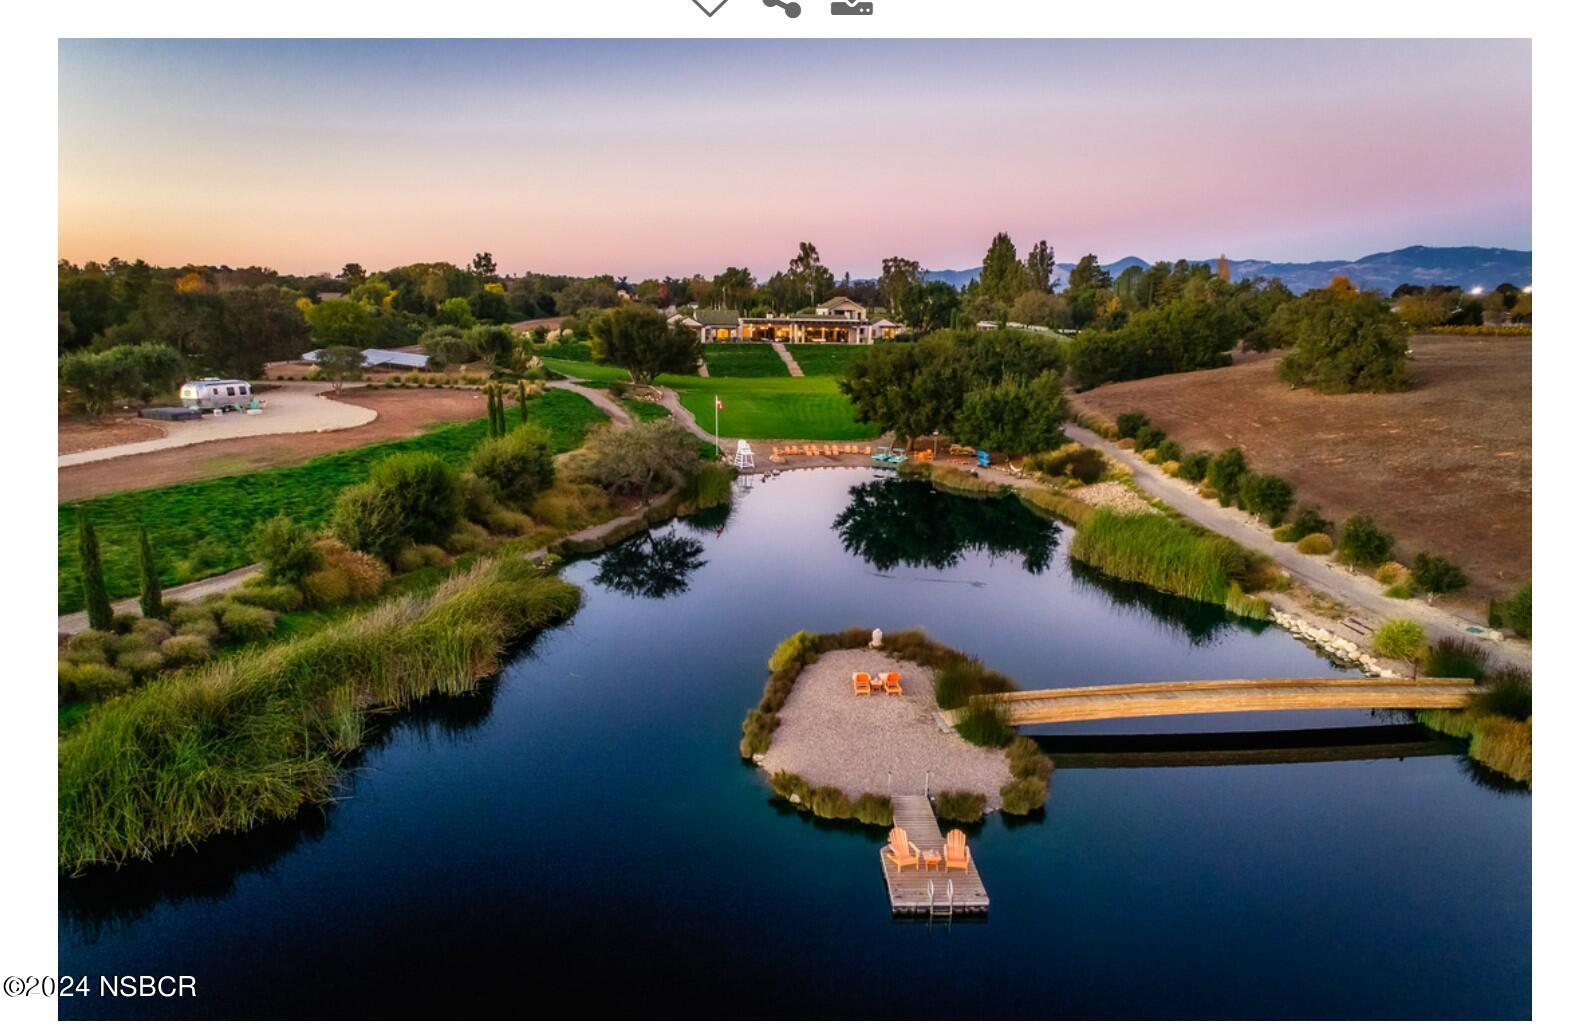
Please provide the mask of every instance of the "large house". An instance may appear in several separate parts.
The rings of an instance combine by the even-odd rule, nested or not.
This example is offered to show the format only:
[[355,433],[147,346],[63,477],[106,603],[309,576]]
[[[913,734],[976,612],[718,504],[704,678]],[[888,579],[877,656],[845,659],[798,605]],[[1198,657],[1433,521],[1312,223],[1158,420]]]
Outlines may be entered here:
[[733,340],[794,343],[831,343],[870,344],[876,341],[894,339],[904,328],[889,319],[869,320],[867,308],[848,298],[839,296],[798,313],[757,317],[745,317],[734,311],[718,309],[700,310],[682,324],[696,323],[702,341],[706,343]]

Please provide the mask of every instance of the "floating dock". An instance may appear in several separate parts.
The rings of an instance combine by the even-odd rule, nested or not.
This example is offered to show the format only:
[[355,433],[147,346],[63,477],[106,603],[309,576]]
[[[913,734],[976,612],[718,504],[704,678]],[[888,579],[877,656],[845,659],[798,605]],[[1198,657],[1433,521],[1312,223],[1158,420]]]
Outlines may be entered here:
[[[937,868],[920,865],[923,869],[908,867],[898,872],[886,857],[882,845],[879,860],[886,882],[892,914],[904,917],[919,917],[969,915],[985,915],[990,904],[978,871],[976,853],[966,870],[946,870],[942,859]],[[892,798],[894,823],[906,831],[909,841],[920,850],[944,853],[944,838],[928,799],[922,795],[900,795]]]

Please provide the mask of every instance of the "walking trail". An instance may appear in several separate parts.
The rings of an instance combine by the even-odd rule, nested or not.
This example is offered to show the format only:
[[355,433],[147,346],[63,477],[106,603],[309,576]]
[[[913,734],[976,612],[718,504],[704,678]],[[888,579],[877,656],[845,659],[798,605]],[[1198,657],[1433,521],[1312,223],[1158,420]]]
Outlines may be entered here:
[[[1408,618],[1420,624],[1431,639],[1454,636],[1476,641],[1497,661],[1527,667],[1531,660],[1531,646],[1519,639],[1495,641],[1479,633],[1479,625],[1417,599],[1405,600],[1385,597],[1384,587],[1373,579],[1351,571],[1327,557],[1300,554],[1293,543],[1278,542],[1260,521],[1236,509],[1227,509],[1200,495],[1190,483],[1166,476],[1138,456],[1081,427],[1068,424],[1064,431],[1075,441],[1096,449],[1131,468],[1137,488],[1169,505],[1193,522],[1269,556],[1277,565],[1308,588],[1368,614],[1367,622],[1374,626],[1390,618]],[[1352,629],[1346,625],[1336,628],[1343,636],[1352,637]],[[1300,614],[1319,623],[1315,614]]]

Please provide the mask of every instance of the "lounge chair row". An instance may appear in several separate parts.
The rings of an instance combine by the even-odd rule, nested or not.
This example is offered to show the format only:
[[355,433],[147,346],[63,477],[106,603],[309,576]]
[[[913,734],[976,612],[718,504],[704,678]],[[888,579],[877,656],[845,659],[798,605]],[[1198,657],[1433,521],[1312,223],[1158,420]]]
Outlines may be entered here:
[[954,829],[947,835],[943,851],[935,850],[922,850],[910,842],[905,830],[895,825],[891,831],[887,845],[882,850],[882,856],[894,864],[897,872],[910,866],[919,870],[938,869],[942,861],[946,870],[965,870],[971,867],[970,847],[966,844],[966,835],[959,829]]
[[872,677],[868,672],[857,672],[852,675],[853,689],[855,695],[870,695],[875,687],[882,688],[887,695],[902,695],[902,689],[899,672],[890,671],[878,677]]
[[773,447],[771,453],[771,461],[779,461],[783,458],[799,456],[817,457],[870,456],[874,453],[871,445],[864,446],[832,444],[823,445],[811,444],[809,445],[792,445]]

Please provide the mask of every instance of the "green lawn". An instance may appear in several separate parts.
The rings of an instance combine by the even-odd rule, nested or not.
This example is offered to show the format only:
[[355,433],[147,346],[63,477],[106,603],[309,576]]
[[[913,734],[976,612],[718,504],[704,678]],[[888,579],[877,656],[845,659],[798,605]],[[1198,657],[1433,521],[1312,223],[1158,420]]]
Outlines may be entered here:
[[[439,425],[416,437],[334,453],[296,465],[157,488],[107,495],[82,503],[91,514],[98,533],[109,594],[116,599],[137,595],[136,543],[138,526],[145,524],[159,554],[161,579],[166,587],[184,583],[249,564],[249,540],[255,525],[281,512],[313,528],[326,522],[339,489],[364,480],[371,464],[382,457],[402,452],[429,451],[458,466],[487,434],[484,420]],[[590,425],[608,418],[586,399],[567,391],[551,391],[529,403],[529,421],[550,431],[555,449],[562,452],[578,446]],[[58,506],[58,612],[67,613],[84,608],[76,550],[76,502]],[[516,421],[517,408],[509,407],[510,421]]]
[[630,380],[630,376],[625,369],[584,361],[543,356],[542,363],[549,371],[562,375],[599,383]]
[[702,378],[695,376],[662,376],[657,382],[678,389],[682,405],[695,415],[702,427],[710,431],[715,424],[714,397],[721,397],[724,407],[720,414],[721,436],[759,439],[862,440],[876,436],[879,428],[854,421],[852,406],[838,388],[835,378],[824,376],[796,378]]
[[823,344],[800,344],[791,346],[789,350],[806,377],[821,376],[839,377],[848,362],[855,357],[868,354],[873,345]]
[[788,368],[771,345],[761,342],[746,343],[711,343],[705,347],[704,358],[711,377],[730,378],[786,377],[791,375]]

